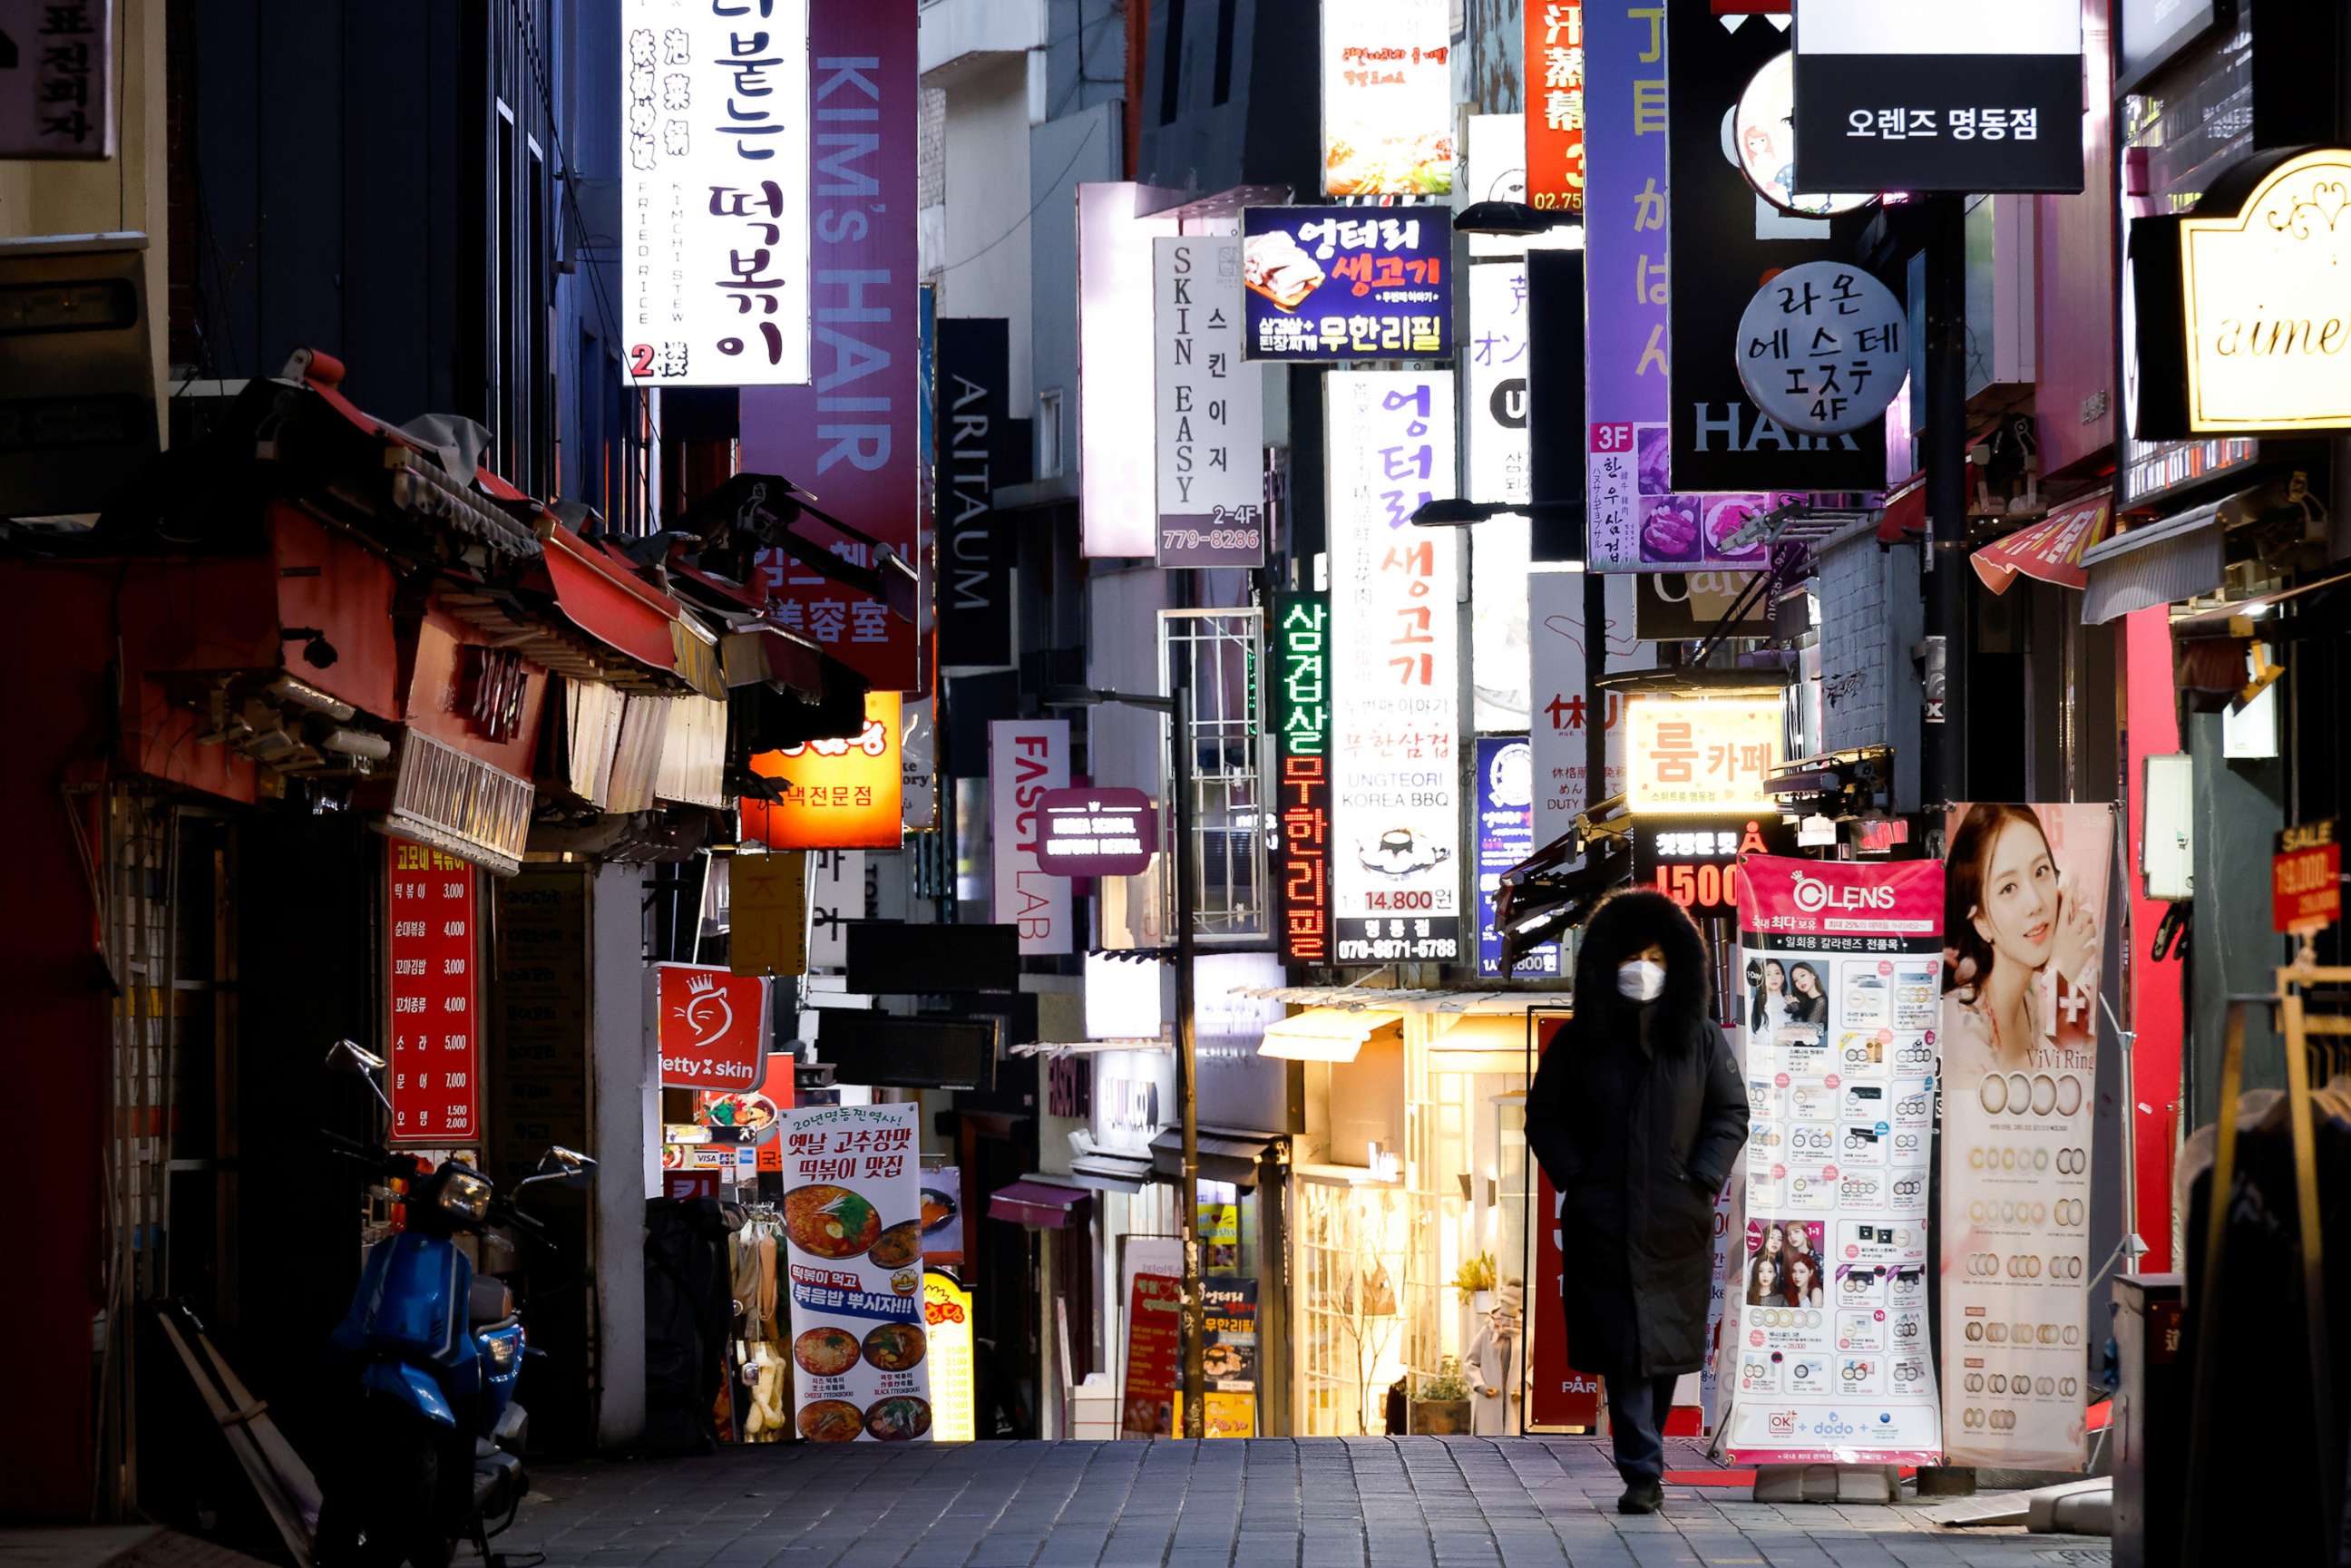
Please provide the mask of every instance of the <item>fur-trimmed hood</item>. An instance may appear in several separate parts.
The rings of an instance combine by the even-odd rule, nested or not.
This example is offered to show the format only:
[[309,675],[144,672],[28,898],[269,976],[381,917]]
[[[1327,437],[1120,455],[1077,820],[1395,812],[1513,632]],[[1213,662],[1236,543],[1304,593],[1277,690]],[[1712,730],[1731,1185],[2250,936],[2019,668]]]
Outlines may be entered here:
[[1629,1030],[1635,1008],[1617,990],[1617,968],[1633,955],[1655,943],[1666,953],[1667,982],[1657,1021],[1673,1025],[1662,1038],[1690,1038],[1713,1024],[1714,977],[1702,934],[1684,911],[1665,895],[1647,888],[1618,890],[1602,901],[1586,919],[1575,967],[1574,1000],[1579,1014],[1596,1023],[1620,1022]]

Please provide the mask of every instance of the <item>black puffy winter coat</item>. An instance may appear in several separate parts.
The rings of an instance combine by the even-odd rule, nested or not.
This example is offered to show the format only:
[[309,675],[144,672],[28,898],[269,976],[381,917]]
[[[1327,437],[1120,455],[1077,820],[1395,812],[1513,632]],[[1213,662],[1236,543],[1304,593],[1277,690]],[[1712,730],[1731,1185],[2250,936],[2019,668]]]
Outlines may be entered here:
[[[1732,1054],[1713,1016],[1711,971],[1701,935],[1682,910],[1660,894],[1635,888],[1609,896],[1589,917],[1575,969],[1573,1019],[1546,1050],[1529,1093],[1528,1145],[1562,1198],[1562,1293],[1570,1364],[1599,1375],[1650,1377],[1697,1371],[1704,1359],[1716,1196],[1737,1165],[1747,1134],[1748,1100]],[[1661,998],[1646,1006],[1622,998],[1616,982],[1620,965],[1653,943],[1666,953],[1667,985]]]

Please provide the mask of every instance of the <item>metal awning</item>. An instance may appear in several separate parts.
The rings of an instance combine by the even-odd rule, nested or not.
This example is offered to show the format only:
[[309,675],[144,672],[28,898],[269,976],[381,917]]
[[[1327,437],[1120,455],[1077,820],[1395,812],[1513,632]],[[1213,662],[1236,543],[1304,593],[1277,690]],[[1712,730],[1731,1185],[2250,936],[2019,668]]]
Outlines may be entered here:
[[[1196,1136],[1200,1177],[1246,1188],[1257,1186],[1259,1164],[1270,1146],[1285,1134],[1249,1132],[1241,1129],[1200,1129]],[[1151,1145],[1155,1169],[1161,1179],[1179,1181],[1182,1172],[1182,1144],[1180,1128],[1166,1128],[1155,1134]]]
[[1153,1160],[1149,1156],[1115,1155],[1096,1151],[1091,1154],[1073,1156],[1069,1179],[1073,1183],[1098,1191],[1135,1194],[1160,1179]]
[[1257,1054],[1279,1059],[1340,1063],[1353,1062],[1364,1044],[1382,1029],[1400,1025],[1404,1013],[1394,1009],[1315,1008],[1267,1025]]
[[1039,1041],[1016,1044],[1008,1049],[1013,1056],[1055,1058],[1133,1051],[1174,1051],[1173,1042],[1165,1036],[1110,1038],[1071,1041]]
[[1567,1009],[1573,999],[1567,992],[1489,989],[1378,989],[1360,987],[1301,986],[1270,988],[1238,988],[1238,994],[1254,998],[1338,1009],[1372,1009],[1404,1013],[1514,1015],[1531,1009]]
[[2141,609],[2176,602],[2215,591],[2222,579],[2225,558],[2224,523],[2242,511],[2248,491],[2114,536],[2085,552],[2081,562],[2088,577],[2081,615],[2084,624],[2101,624]]
[[1026,1177],[989,1194],[988,1218],[1037,1228],[1065,1228],[1071,1225],[1079,1210],[1092,1201],[1092,1192],[1082,1187],[1062,1186]]
[[683,613],[675,601],[636,577],[624,564],[559,524],[546,535],[542,566],[559,612],[579,631],[650,668],[676,674],[678,654],[674,628]]

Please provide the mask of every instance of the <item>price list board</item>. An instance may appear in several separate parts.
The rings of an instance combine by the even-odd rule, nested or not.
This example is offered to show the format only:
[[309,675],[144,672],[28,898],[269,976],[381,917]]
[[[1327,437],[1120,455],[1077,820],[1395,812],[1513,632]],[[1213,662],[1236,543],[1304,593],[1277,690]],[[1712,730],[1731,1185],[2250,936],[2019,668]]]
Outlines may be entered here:
[[392,1107],[392,1142],[447,1146],[476,1143],[481,1138],[476,946],[477,873],[468,862],[430,846],[393,837],[387,841],[386,988],[390,1050],[386,1092]]

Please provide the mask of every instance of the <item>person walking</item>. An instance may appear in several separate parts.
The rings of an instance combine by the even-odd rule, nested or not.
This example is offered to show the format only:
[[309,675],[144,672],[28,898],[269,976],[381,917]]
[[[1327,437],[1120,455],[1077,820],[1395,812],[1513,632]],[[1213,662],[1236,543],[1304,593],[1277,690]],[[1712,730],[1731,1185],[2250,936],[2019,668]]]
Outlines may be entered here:
[[1619,1511],[1649,1514],[1662,1507],[1663,1427],[1677,1377],[1699,1369],[1705,1355],[1715,1199],[1738,1163],[1747,1134],[1748,1096],[1716,1016],[1711,967],[1702,935],[1677,904],[1656,891],[1631,888],[1605,898],[1588,918],[1575,966],[1573,1018],[1546,1049],[1529,1093],[1526,1139],[1560,1197],[1562,1253],[1580,1261],[1561,1281],[1569,1364],[1605,1380],[1616,1466],[1625,1483]]

